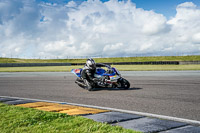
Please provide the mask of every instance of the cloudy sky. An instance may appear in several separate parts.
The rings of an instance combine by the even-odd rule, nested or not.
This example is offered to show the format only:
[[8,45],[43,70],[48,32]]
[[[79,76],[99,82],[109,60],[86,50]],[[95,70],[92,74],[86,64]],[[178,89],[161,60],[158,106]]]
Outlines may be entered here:
[[42,58],[62,58],[82,56],[96,56],[100,55],[113,57],[118,56],[154,55],[165,55],[188,54],[200,54],[200,0],[123,0],[73,0],[75,1],[67,0],[0,0],[0,57]]

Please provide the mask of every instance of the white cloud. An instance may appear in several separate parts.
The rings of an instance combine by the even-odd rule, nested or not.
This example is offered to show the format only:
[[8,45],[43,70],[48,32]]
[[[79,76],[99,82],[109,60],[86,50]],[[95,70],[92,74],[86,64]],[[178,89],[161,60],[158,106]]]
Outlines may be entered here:
[[195,34],[194,34],[192,38],[193,42],[199,44],[200,44],[200,32]]
[[197,7],[194,3],[190,2],[186,2],[184,3],[180,4],[176,7],[179,9],[184,8],[191,8],[192,9]]
[[40,57],[55,58],[53,57],[65,58],[68,56],[88,56],[93,55],[116,56],[129,56],[137,54],[152,54],[157,55],[177,53],[200,53],[200,10],[198,6],[191,2],[186,2],[176,6],[177,14],[169,20],[164,16],[153,11],[148,11],[140,8],[136,8],[136,5],[130,1],[123,1],[111,0],[104,3],[98,0],[89,0],[77,5],[75,1],[71,1],[65,4],[38,3],[33,0],[29,1],[25,0],[5,0],[0,2],[0,56],[13,56]]
[[122,50],[126,48],[125,47],[123,43],[115,43],[117,44],[106,45],[103,50],[103,52],[107,54],[108,55],[114,55],[112,54],[116,55],[114,54],[119,54],[123,55],[125,51]]
[[191,2],[186,2],[177,6],[177,13],[175,17],[168,21],[168,24],[170,24],[172,28],[170,33],[168,34],[174,39],[171,39],[173,44],[174,44],[174,49],[171,50],[178,49],[177,51],[183,52],[187,52],[200,53],[200,42],[198,38],[199,38],[200,26],[200,9],[195,5]]

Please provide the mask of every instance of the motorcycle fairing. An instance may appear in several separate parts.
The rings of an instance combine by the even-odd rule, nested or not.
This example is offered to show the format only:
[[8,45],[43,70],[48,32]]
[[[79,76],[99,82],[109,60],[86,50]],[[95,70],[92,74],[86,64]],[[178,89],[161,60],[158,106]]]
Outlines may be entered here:
[[96,70],[96,74],[99,75],[103,75],[106,71],[105,70],[101,68],[97,68]]
[[114,69],[113,73],[109,74],[111,73],[106,73],[106,71],[105,70],[101,68],[97,68],[96,70],[96,74],[103,76],[114,76],[116,74],[114,68],[113,71]]
[[[95,75],[99,75],[96,77],[103,76],[115,76],[116,75],[116,71],[117,70],[113,69],[113,73],[110,74],[105,72],[107,71],[101,68],[97,68],[96,71]],[[72,69],[71,72],[76,75],[76,76],[80,78],[81,77],[81,73],[82,69],[80,68],[78,69]]]
[[110,80],[116,80],[120,78],[118,75],[113,75],[115,76],[109,76],[110,78]]
[[80,78],[81,77],[81,73],[82,69],[80,68],[78,69],[72,69],[71,72],[76,75],[76,76]]

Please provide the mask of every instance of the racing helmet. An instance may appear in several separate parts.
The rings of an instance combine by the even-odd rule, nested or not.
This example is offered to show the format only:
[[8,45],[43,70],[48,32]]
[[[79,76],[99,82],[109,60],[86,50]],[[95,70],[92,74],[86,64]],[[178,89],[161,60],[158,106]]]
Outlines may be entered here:
[[96,64],[94,60],[92,58],[89,58],[88,60],[87,58],[86,65],[89,69],[95,69],[96,68]]

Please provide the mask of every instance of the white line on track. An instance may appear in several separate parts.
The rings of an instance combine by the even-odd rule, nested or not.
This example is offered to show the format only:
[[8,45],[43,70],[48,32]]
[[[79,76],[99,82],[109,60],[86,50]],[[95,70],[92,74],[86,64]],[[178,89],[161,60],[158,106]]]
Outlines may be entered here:
[[21,99],[32,100],[37,101],[50,102],[64,104],[74,105],[86,107],[95,108],[101,109],[114,111],[128,113],[139,115],[145,116],[148,117],[152,117],[160,119],[170,120],[175,121],[182,122],[190,124],[198,125],[198,126],[200,125],[200,121],[187,119],[174,117],[162,115],[153,114],[149,113],[142,112],[132,111],[128,110],[118,109],[106,107],[95,106],[91,105],[79,104],[75,103],[61,102],[56,101],[44,100],[34,99],[26,98],[16,97],[4,96],[0,96],[0,97],[11,98]]

